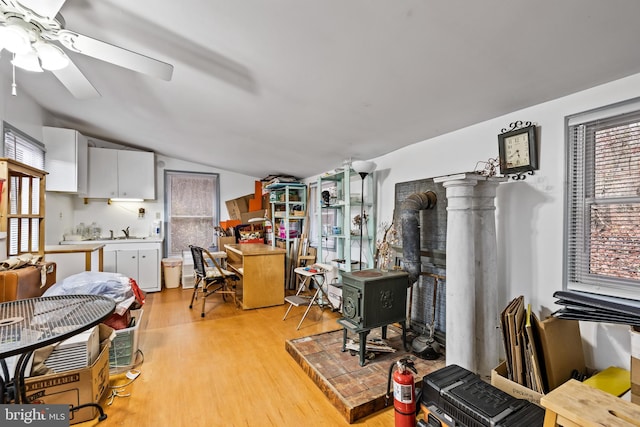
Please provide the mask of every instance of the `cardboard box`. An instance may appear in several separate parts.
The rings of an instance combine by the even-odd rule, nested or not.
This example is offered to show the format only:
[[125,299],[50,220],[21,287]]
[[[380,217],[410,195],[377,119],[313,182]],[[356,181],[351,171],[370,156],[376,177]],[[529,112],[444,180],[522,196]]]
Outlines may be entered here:
[[219,236],[218,238],[218,242],[217,246],[219,251],[224,251],[225,249],[224,245],[231,244],[235,244],[236,240],[235,236]]
[[241,220],[241,214],[249,211],[249,200],[255,196],[253,194],[249,194],[235,199],[229,200],[225,202],[228,212],[230,219]]
[[630,367],[631,373],[631,402],[638,404],[640,404],[640,327],[633,326],[635,327],[631,327],[631,363]]
[[[101,351],[95,362],[89,367],[53,374],[30,377],[25,380],[25,389],[28,403],[37,404],[63,404],[73,406],[89,403],[99,403],[103,395],[107,391],[109,384],[109,358],[110,338],[114,329],[102,324],[99,327],[99,335],[101,342]],[[98,409],[91,407],[87,407],[70,413],[70,425],[94,419],[98,414]]]
[[503,362],[491,371],[491,384],[495,387],[518,399],[525,399],[540,406],[540,400],[543,394],[534,391],[524,386],[510,380],[508,378],[506,362]]
[[254,186],[254,196],[249,201],[249,212],[259,211],[263,209],[262,190],[262,185],[261,181],[255,181]]
[[546,383],[549,392],[571,379],[573,370],[575,370],[582,374],[586,374],[586,368],[579,325],[578,320],[569,320],[551,317],[538,322],[538,329],[546,376]]
[[232,219],[234,220],[220,221],[220,227],[226,232],[236,226],[241,224],[241,220],[237,219],[238,220]]
[[[536,329],[539,336],[539,348],[537,349],[540,360],[544,365],[543,371],[545,375],[543,382],[548,387],[547,391],[551,391],[571,379],[572,371],[576,370],[583,374],[587,374],[582,343],[578,321],[550,317],[542,321],[536,322]],[[523,385],[508,379],[506,362],[503,362],[491,372],[491,384],[515,397],[528,400],[539,405],[543,394],[532,390]]]

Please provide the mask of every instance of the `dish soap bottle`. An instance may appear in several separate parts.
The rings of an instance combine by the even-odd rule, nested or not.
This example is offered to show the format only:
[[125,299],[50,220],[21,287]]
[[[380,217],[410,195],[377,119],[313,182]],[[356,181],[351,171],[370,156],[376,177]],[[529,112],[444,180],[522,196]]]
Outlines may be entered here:
[[154,222],[153,220],[152,232],[152,236],[155,237],[160,237],[161,233],[161,221],[159,220],[155,220]]

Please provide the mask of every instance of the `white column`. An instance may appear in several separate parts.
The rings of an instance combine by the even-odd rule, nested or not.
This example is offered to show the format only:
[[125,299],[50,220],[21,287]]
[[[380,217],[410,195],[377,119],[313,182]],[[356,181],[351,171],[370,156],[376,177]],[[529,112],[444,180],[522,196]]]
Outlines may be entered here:
[[499,183],[506,180],[502,178],[490,178],[477,183],[473,200],[476,271],[475,322],[476,331],[475,338],[476,360],[477,373],[481,376],[486,378],[490,377],[491,370],[498,365],[501,342],[499,317],[497,275],[497,249],[495,215],[495,205],[496,189]]
[[474,188],[480,176],[471,174],[459,175],[434,179],[434,182],[441,182],[446,189],[447,201],[447,240],[446,255],[447,259],[446,276],[446,365],[456,364],[471,371],[476,373],[476,359],[475,343],[476,325],[475,278],[476,274],[475,259],[473,204]]

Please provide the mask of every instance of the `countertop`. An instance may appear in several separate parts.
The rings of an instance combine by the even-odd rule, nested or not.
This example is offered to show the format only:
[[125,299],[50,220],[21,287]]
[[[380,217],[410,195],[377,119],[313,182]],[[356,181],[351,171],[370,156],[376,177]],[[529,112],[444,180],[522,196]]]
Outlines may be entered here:
[[136,243],[163,243],[163,237],[134,237],[127,239],[118,239],[100,238],[93,240],[62,241],[59,242],[60,245],[76,245],[99,244],[105,245],[108,244]]
[[103,243],[90,243],[82,242],[82,244],[70,245],[45,245],[45,254],[64,253],[92,252],[104,248],[105,244]]

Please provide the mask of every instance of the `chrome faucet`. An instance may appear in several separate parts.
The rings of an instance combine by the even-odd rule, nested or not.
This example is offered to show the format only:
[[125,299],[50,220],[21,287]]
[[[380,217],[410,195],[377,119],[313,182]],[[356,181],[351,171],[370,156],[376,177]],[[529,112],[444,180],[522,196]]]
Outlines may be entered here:
[[125,227],[127,228],[122,230],[125,235],[125,238],[129,239],[127,238],[131,237],[129,235],[129,227]]
[[110,240],[113,240],[114,239],[113,230],[109,230],[110,234]]

